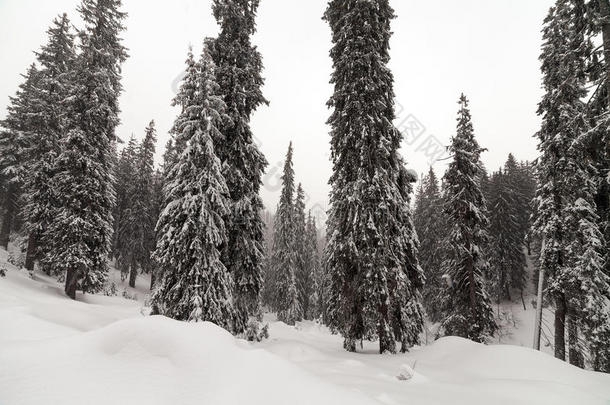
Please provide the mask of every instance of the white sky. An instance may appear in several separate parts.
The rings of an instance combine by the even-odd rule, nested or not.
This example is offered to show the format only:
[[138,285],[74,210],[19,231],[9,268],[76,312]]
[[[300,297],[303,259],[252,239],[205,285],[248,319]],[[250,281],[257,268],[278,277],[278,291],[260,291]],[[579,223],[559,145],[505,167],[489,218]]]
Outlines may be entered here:
[[[533,138],[540,121],[536,114],[537,104],[541,96],[539,65],[542,21],[553,0],[444,0],[438,1],[392,0],[398,18],[394,20],[391,52],[399,116],[398,125],[411,114],[425,127],[425,133],[410,145],[404,144],[403,153],[409,167],[420,173],[428,169],[428,156],[419,149],[430,134],[442,144],[447,144],[454,131],[458,96],[463,90],[470,99],[476,136],[482,146],[490,149],[482,158],[490,171],[498,168],[512,151],[520,160],[536,158],[536,143]],[[328,181],[330,173],[328,128],[324,125],[329,114],[325,104],[332,91],[329,80],[332,65],[327,53],[331,47],[329,27],[321,18],[326,6],[326,0],[262,0],[259,10],[258,31],[254,40],[263,56],[266,82],[264,93],[272,105],[258,109],[252,120],[253,131],[270,164],[266,176],[262,196],[267,207],[274,212],[279,195],[279,172],[289,141],[294,143],[296,176],[308,194],[308,205],[318,212],[327,207]],[[217,26],[211,17],[211,0],[123,0],[125,11],[129,13],[124,40],[130,54],[123,71],[125,91],[121,99],[122,124],[116,133],[125,140],[132,134],[141,138],[148,121],[156,119],[158,132],[158,162],[176,112],[170,104],[190,43],[199,54],[203,37],[217,34]],[[20,75],[34,59],[32,52],[46,41],[46,30],[55,15],[66,11],[77,24],[76,7],[80,0],[0,0],[0,117],[4,117],[9,95],[13,95],[21,79]],[[444,169],[442,162],[434,164],[438,174]]]

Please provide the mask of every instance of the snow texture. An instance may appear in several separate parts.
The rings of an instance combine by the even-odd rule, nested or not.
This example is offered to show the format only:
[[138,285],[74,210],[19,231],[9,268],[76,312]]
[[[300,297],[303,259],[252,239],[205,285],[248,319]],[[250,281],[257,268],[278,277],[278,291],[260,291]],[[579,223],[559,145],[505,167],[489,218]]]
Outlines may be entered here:
[[[486,346],[455,337],[444,338],[431,345],[400,355],[378,355],[376,343],[367,344],[359,354],[343,351],[341,338],[330,334],[326,328],[313,322],[303,322],[292,328],[269,317],[271,338],[257,345],[236,339],[222,329],[210,323],[185,323],[158,316],[143,317],[142,302],[98,295],[78,296],[78,302],[64,297],[61,286],[51,279],[36,275],[34,279],[6,262],[7,253],[0,249],[0,266],[9,270],[0,282],[0,405],[53,404],[227,404],[389,404],[553,404],[607,404],[610,397],[610,376],[581,370],[542,353],[525,348],[505,345]],[[139,299],[143,300],[146,279],[138,279]]]

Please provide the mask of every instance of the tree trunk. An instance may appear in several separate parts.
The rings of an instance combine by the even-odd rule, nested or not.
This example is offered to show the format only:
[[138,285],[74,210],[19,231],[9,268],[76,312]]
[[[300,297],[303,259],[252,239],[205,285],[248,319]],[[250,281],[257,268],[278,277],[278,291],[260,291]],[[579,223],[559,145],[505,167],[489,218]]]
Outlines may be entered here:
[[132,262],[129,275],[129,285],[131,288],[135,288],[135,286],[137,275],[137,264],[134,262]]
[[25,268],[30,272],[34,270],[34,266],[38,247],[38,238],[36,232],[31,232],[28,238],[28,242],[26,254],[25,264]]
[[151,275],[150,288],[151,292],[154,288],[155,282],[155,275],[154,271],[151,271]]
[[0,245],[7,250],[10,237],[10,233],[13,227],[13,222],[15,217],[16,211],[16,192],[17,190],[15,184],[9,184],[6,194],[4,204],[5,209],[5,213],[0,230]]
[[566,303],[564,294],[558,294],[555,300],[556,302],[555,318],[554,322],[555,334],[554,338],[555,352],[555,357],[564,361],[565,361],[566,357],[565,344],[565,332],[566,310]]
[[568,310],[568,331],[569,353],[569,360],[570,364],[574,365],[581,368],[584,368],[584,359],[581,348],[579,342],[579,337],[578,328],[575,311],[570,307]]
[[67,296],[74,300],[76,299],[76,293],[78,281],[78,270],[74,268],[67,269],[65,284],[65,292]]

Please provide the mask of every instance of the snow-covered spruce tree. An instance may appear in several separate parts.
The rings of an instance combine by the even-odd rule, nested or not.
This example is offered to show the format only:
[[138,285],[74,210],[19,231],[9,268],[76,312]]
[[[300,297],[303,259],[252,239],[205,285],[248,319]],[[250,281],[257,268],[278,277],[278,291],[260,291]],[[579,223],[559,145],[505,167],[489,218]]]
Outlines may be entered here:
[[489,230],[491,240],[489,246],[491,252],[490,257],[490,275],[494,289],[493,294],[499,304],[502,299],[511,299],[511,289],[523,290],[525,282],[525,258],[523,242],[525,237],[521,232],[521,225],[519,221],[519,215],[522,209],[519,205],[518,192],[511,181],[508,166],[504,172],[500,171],[493,173],[491,180],[491,191],[489,206],[490,225]]
[[417,342],[423,323],[419,289],[423,284],[423,274],[416,257],[417,241],[413,227],[409,203],[412,177],[408,174],[398,153],[402,135],[393,125],[394,111],[393,77],[387,66],[389,59],[390,22],[395,15],[387,0],[373,2],[362,0],[330,0],[324,17],[331,27],[333,44],[331,55],[334,70],[331,81],[334,85],[334,93],[328,104],[334,110],[330,118],[333,174],[330,180],[331,187],[329,220],[327,226],[329,236],[325,264],[332,280],[328,317],[332,328],[341,332],[344,337],[344,347],[349,351],[356,351],[356,342],[362,339],[378,339],[380,352],[396,352],[396,340],[403,342],[402,351]]
[[[575,201],[575,193],[582,185],[582,162],[576,161],[580,157],[570,152],[573,142],[589,129],[586,117],[586,107],[581,100],[586,94],[585,85],[585,66],[584,53],[587,47],[582,31],[575,31],[574,0],[558,0],[544,21],[542,53],[540,59],[542,63],[543,85],[546,92],[540,103],[538,112],[542,117],[542,126],[538,133],[540,154],[536,166],[539,183],[535,201],[536,219],[534,226],[543,241],[540,257],[540,264],[548,278],[546,293],[555,304],[555,356],[565,361],[566,355],[565,332],[567,315],[572,311],[569,307],[570,296],[574,291],[574,263],[577,252],[569,245],[576,230],[569,217],[574,214],[571,206]],[[571,337],[575,333],[571,327]]]
[[131,184],[134,180],[137,143],[133,135],[132,135],[126,145],[121,151],[115,167],[115,183],[116,201],[113,213],[114,226],[113,229],[112,254],[116,258],[118,267],[121,271],[121,276],[124,281],[129,272],[129,265],[131,261],[129,257],[130,252],[127,240],[129,236],[125,227],[129,206],[129,195]]
[[208,49],[204,46],[201,61],[189,67],[176,102],[182,106],[182,112],[176,120],[176,142],[184,146],[175,164],[171,166],[164,189],[166,205],[157,223],[158,237],[155,255],[162,270],[162,275],[153,294],[153,306],[162,314],[177,320],[192,321],[210,321],[230,331],[234,331],[235,312],[232,294],[233,290],[233,279],[221,261],[221,247],[227,241],[224,219],[228,213],[228,189],[221,171],[221,163],[214,150],[214,139],[222,137],[218,127],[224,118],[225,105],[220,95],[220,89],[214,79],[214,65]]
[[0,170],[7,189],[2,199],[4,213],[0,230],[0,245],[6,249],[8,246],[10,234],[13,229],[15,219],[19,211],[19,200],[25,175],[25,169],[22,163],[27,150],[29,146],[27,142],[27,135],[37,124],[30,114],[36,99],[37,88],[40,75],[36,65],[32,63],[24,76],[24,80],[14,97],[10,97],[10,102],[7,108],[7,117],[1,122],[0,137]]
[[151,203],[151,218],[155,219],[152,230],[152,239],[150,243],[151,248],[150,253],[150,290],[153,291],[159,271],[159,266],[158,262],[154,256],[154,250],[156,246],[157,235],[156,224],[164,207],[164,193],[163,195],[164,177],[163,168],[159,168],[154,172],[153,179],[153,183],[152,187],[153,195]]
[[129,260],[127,264],[129,268],[129,285],[134,288],[139,268],[145,273],[150,273],[152,264],[150,255],[154,247],[155,234],[154,230],[158,218],[154,216],[154,195],[153,191],[154,171],[154,159],[156,136],[154,121],[151,121],[145,132],[145,137],[138,146],[135,152],[133,168],[133,176],[127,186],[127,208],[121,224],[120,232],[124,237],[124,241],[127,252],[126,256]]
[[303,318],[307,319],[310,309],[310,299],[312,292],[312,285],[313,281],[312,274],[311,261],[309,257],[308,245],[307,220],[305,213],[305,195],[301,184],[298,184],[294,208],[295,212],[294,217],[295,230],[294,249],[297,254],[297,270],[296,275],[297,289]]
[[213,0],[213,13],[220,26],[220,33],[211,45],[212,55],[217,67],[217,81],[221,89],[230,119],[224,122],[221,128],[223,139],[215,144],[217,154],[221,160],[232,203],[227,225],[228,240],[223,253],[223,262],[235,279],[235,303],[239,319],[236,325],[238,331],[244,330],[250,316],[260,316],[260,297],[262,286],[262,274],[264,258],[264,226],[260,214],[264,206],[259,195],[263,174],[267,161],[256,145],[250,126],[250,117],[257,107],[267,102],[260,91],[264,81],[261,74],[263,68],[261,55],[250,40],[256,29],[255,19],[259,0]]
[[53,218],[56,204],[52,181],[56,159],[60,152],[60,141],[65,135],[65,129],[68,125],[69,117],[64,113],[67,99],[71,93],[72,87],[71,83],[75,57],[74,36],[71,32],[71,25],[66,13],[54,20],[48,31],[48,42],[36,53],[39,66],[37,86],[33,90],[28,113],[29,119],[37,123],[24,134],[28,146],[24,153],[23,165],[28,169],[24,171],[23,204],[21,214],[29,234],[25,265],[28,270],[33,270],[35,259],[48,252],[47,248],[39,243]]
[[322,288],[324,283],[322,270],[320,266],[320,260],[318,250],[318,233],[316,224],[314,219],[309,211],[306,222],[305,239],[305,258],[306,266],[309,270],[310,274],[309,299],[308,311],[305,314],[306,319],[310,319],[314,320],[319,318],[322,313],[323,303],[322,304],[323,295]]
[[121,65],[127,58],[126,48],[121,45],[120,33],[124,30],[122,23],[127,15],[120,11],[121,0],[83,0],[78,10],[86,27],[81,33],[81,52],[77,58],[73,83],[74,91],[68,112],[71,118],[67,134],[62,143],[62,154],[57,158],[53,186],[57,193],[58,208],[48,232],[50,253],[48,260],[58,270],[66,273],[65,291],[68,296],[75,299],[77,287],[84,292],[100,291],[105,281],[107,270],[107,255],[111,246],[112,230],[112,211],[115,200],[112,165],[114,160],[115,129],[119,122],[119,111],[118,100],[121,90]]
[[419,248],[419,256],[426,279],[426,285],[422,292],[424,305],[428,316],[435,322],[439,321],[441,316],[440,309],[444,283],[442,279],[442,264],[443,256],[440,242],[444,236],[443,207],[438,180],[434,171],[431,166],[428,173],[422,178],[416,195],[414,215],[414,223],[420,243]]
[[519,222],[521,227],[521,231],[525,236],[524,244],[527,249],[527,255],[533,255],[532,246],[534,242],[534,237],[532,232],[533,202],[537,185],[535,173],[533,165],[530,162],[526,161],[518,164],[516,180],[516,186],[522,199],[523,211],[519,212]]
[[444,262],[444,273],[450,277],[451,286],[447,288],[443,319],[441,325],[441,334],[460,336],[478,342],[485,342],[486,338],[494,334],[497,329],[484,277],[489,267],[481,246],[487,241],[487,230],[488,223],[485,199],[481,190],[480,180],[483,173],[480,161],[480,155],[483,150],[478,144],[475,138],[467,98],[462,94],[459,100],[458,122],[456,135],[452,139],[449,148],[453,158],[444,176],[444,199],[447,224],[447,235],[442,243],[448,256]]
[[279,320],[289,325],[294,325],[296,321],[302,320],[302,310],[299,300],[299,293],[297,287],[296,275],[298,271],[298,254],[295,249],[296,243],[296,229],[294,195],[295,190],[294,183],[294,173],[292,160],[293,154],[292,142],[290,143],[285,161],[282,179],[283,186],[275,217],[272,258],[271,258],[275,276],[275,296],[273,300],[276,304]]
[[[186,66],[185,71],[185,75],[180,86],[178,93],[172,101],[172,106],[178,106],[180,109],[180,113],[176,118],[170,132],[170,139],[167,143],[163,157],[163,171],[161,205],[160,213],[155,230],[156,249],[158,248],[161,236],[161,220],[163,219],[161,215],[169,204],[172,203],[172,196],[167,193],[166,189],[169,183],[173,181],[175,176],[173,169],[186,147],[192,133],[183,131],[193,119],[191,114],[187,111],[195,104],[195,100],[200,72],[200,64],[196,62],[192,50],[190,46],[185,62]],[[158,255],[155,252],[152,257],[156,264],[154,276],[155,282],[162,279],[165,270],[159,261]],[[152,314],[160,314],[160,309],[154,299],[152,302]]]
[[[591,0],[587,2],[587,13],[584,13],[583,0],[579,0],[577,10],[577,26],[582,27],[586,22],[591,29],[593,35],[601,35],[602,48],[590,55],[593,62],[588,68],[589,78],[597,87],[591,92],[592,96],[588,103],[590,120],[595,124],[590,132],[586,135],[589,153],[597,172],[597,189],[595,201],[597,206],[600,228],[605,237],[606,242],[605,251],[610,252],[610,0]],[[610,276],[610,253],[606,258],[605,272]]]
[[524,192],[523,188],[526,184],[523,173],[521,171],[516,160],[510,153],[504,166],[504,173],[501,179],[506,189],[508,199],[511,219],[511,226],[514,226],[514,230],[511,234],[510,239],[512,239],[510,261],[511,265],[510,276],[510,288],[519,290],[522,298],[527,276],[526,267],[526,260],[524,250],[526,237],[529,230],[529,216],[531,199]]

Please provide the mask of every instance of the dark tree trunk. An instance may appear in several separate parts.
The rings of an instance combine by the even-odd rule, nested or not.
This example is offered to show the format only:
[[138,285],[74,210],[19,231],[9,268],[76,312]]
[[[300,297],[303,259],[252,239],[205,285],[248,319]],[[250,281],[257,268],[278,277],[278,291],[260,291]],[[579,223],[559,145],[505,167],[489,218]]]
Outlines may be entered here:
[[584,368],[584,360],[583,356],[579,342],[579,337],[578,328],[576,320],[576,315],[571,308],[568,311],[568,331],[569,353],[569,360],[570,364],[574,365],[581,368]]
[[393,335],[390,330],[389,313],[387,305],[383,303],[378,307],[379,313],[378,330],[377,330],[379,341],[379,354],[390,353],[396,353],[396,343]]
[[565,361],[566,357],[565,342],[565,329],[566,313],[566,309],[565,294],[558,294],[555,300],[556,304],[554,327],[555,329],[554,337],[555,353],[555,357]]
[[25,268],[29,271],[33,271],[37,253],[38,245],[38,237],[36,232],[31,232],[28,239],[27,252],[26,250]]
[[6,195],[3,204],[4,204],[5,212],[4,217],[2,221],[2,225],[0,229],[0,245],[7,250],[10,237],[10,233],[13,227],[13,223],[15,216],[17,207],[16,206],[16,195],[17,189],[14,184],[10,184],[7,189]]
[[134,262],[132,262],[129,275],[129,286],[133,288],[135,288],[135,286],[137,275],[137,264]]
[[66,295],[72,299],[76,299],[76,293],[78,281],[78,270],[74,269],[75,268],[71,268],[67,270],[65,285],[65,291]]

